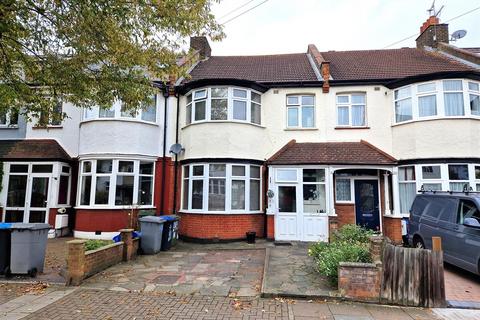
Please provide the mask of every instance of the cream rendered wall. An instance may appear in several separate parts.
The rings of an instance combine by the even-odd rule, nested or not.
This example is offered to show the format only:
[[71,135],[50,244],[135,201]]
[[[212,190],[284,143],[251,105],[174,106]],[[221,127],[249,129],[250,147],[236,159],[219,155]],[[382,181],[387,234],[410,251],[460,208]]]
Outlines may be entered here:
[[[185,113],[186,98],[182,95],[180,103],[180,141],[185,148],[184,159],[203,158],[232,158],[265,160],[271,156],[292,139],[301,142],[352,141],[366,140],[387,152],[392,152],[391,124],[392,118],[391,95],[387,88],[380,86],[332,87],[329,94],[323,94],[321,88],[288,88],[270,89],[262,95],[262,126],[236,122],[208,122],[191,124],[185,127]],[[352,129],[336,130],[336,93],[365,92],[367,96],[367,123],[370,129]],[[315,96],[315,115],[316,129],[286,129],[286,96],[291,94],[311,94]],[[376,91],[375,87],[381,89]]]
[[440,120],[420,121],[396,125],[392,127],[393,148],[394,150],[393,156],[400,160],[405,159],[435,158],[452,157],[480,157],[480,120],[470,119],[438,119]]
[[[163,155],[163,136],[164,98],[160,93],[157,97],[157,123],[149,123],[135,120],[123,119],[99,119],[83,121],[80,125],[79,154],[81,156],[107,154],[136,155],[153,156],[157,157]],[[169,123],[171,131],[175,121],[171,119]],[[174,102],[170,105],[174,108]],[[169,103],[173,100],[169,99]]]
[[59,143],[71,157],[77,157],[79,151],[78,147],[79,143],[79,126],[81,119],[82,110],[70,103],[63,103],[63,111],[67,113],[68,117],[64,120],[60,126],[46,129],[40,128],[35,128],[35,122],[31,122],[27,123],[26,138],[29,139],[56,139]]

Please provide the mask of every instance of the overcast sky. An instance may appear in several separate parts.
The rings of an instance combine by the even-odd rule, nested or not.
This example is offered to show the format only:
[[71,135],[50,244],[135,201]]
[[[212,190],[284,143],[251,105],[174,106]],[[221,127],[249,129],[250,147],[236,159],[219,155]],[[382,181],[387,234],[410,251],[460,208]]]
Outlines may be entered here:
[[[308,44],[314,43],[320,51],[336,50],[381,49],[397,41],[419,32],[419,27],[428,17],[427,9],[431,6],[433,0],[267,0],[266,2],[249,12],[225,24],[226,38],[220,42],[211,43],[213,55],[239,55],[305,52]],[[459,29],[467,29],[467,36],[453,44],[462,47],[480,47],[480,9],[449,22],[449,33]],[[444,22],[475,8],[480,7],[480,0],[436,0],[437,11],[443,4],[444,6],[439,18]],[[266,0],[253,0],[246,6],[226,16],[227,13],[251,0],[223,0],[214,6],[213,11],[219,22],[223,22]],[[415,47],[415,36],[390,48]]]

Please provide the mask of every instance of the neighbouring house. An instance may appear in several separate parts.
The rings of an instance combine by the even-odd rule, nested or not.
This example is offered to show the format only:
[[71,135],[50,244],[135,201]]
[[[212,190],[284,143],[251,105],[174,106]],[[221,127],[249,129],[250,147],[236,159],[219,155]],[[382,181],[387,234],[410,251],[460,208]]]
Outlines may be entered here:
[[[39,128],[17,116],[5,116],[5,124],[0,133],[0,156],[4,171],[0,202],[3,208],[2,221],[46,221],[53,225],[59,209],[66,207],[75,236],[87,238],[109,238],[120,229],[132,225],[138,210],[153,209],[158,214],[178,213],[181,217],[180,234],[184,239],[196,241],[220,241],[243,239],[247,231],[256,231],[257,236],[276,240],[327,241],[333,229],[347,223],[356,223],[382,232],[396,241],[401,241],[401,219],[408,216],[408,210],[418,189],[462,190],[466,187],[480,190],[480,143],[477,137],[480,127],[480,68],[478,48],[461,49],[448,44],[448,26],[430,17],[423,26],[415,48],[379,50],[321,52],[312,44],[305,53],[255,56],[212,56],[207,38],[191,37],[194,61],[187,77],[156,84],[159,90],[151,106],[133,115],[123,111],[120,100],[109,110],[90,109],[82,110],[66,103],[60,106],[70,117],[47,128]],[[169,149],[174,144],[181,144],[180,148]]]

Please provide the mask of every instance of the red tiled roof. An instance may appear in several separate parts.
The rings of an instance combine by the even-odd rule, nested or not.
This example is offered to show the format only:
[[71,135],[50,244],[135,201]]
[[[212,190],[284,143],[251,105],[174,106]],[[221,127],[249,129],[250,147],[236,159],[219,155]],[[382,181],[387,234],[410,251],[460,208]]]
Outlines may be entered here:
[[473,69],[465,65],[434,53],[419,49],[413,48],[404,48],[400,49],[378,50],[342,51],[334,51],[322,52],[323,57],[330,62],[330,70],[333,80],[359,80],[400,79],[406,77],[440,72],[457,71],[472,71]]
[[[400,49],[344,51],[333,51],[321,52],[321,56],[330,63],[330,70],[333,81],[390,80],[397,80],[405,77],[422,75],[441,72],[464,71],[473,71],[474,69],[457,61],[448,58],[442,55],[415,48],[404,48]],[[185,80],[184,83],[198,80],[213,79],[224,79],[247,80],[263,83],[277,83],[319,81],[306,53],[293,54],[246,56],[212,56],[206,60],[200,62],[190,73],[190,78]]]
[[477,55],[480,55],[480,47],[473,47],[471,48],[461,48],[463,49],[471,52]]
[[0,140],[0,159],[5,160],[61,160],[70,161],[71,157],[67,153],[58,143],[56,140],[46,139],[27,139],[25,140]]
[[200,62],[190,73],[191,78],[186,81],[193,81],[203,79],[235,79],[255,81],[260,83],[271,82],[315,81],[319,81],[318,80],[306,53],[299,53],[295,54],[268,55],[250,56],[212,56],[206,60]]
[[269,164],[278,165],[321,164],[347,164],[370,165],[391,165],[396,163],[396,159],[367,142],[363,140],[359,142],[334,142],[312,143],[296,143],[294,139],[284,147],[267,161]]

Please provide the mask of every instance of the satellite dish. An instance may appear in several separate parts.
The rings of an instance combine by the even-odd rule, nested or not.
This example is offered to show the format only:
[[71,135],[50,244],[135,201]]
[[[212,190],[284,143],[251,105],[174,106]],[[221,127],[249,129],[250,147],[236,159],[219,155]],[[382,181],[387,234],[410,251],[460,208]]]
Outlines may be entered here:
[[451,37],[451,41],[455,41],[464,37],[467,33],[467,31],[462,29],[460,30],[458,30],[452,33]]
[[170,153],[172,153],[176,155],[180,154],[181,152],[185,150],[182,146],[181,144],[177,143],[175,144],[173,144],[170,148]]

